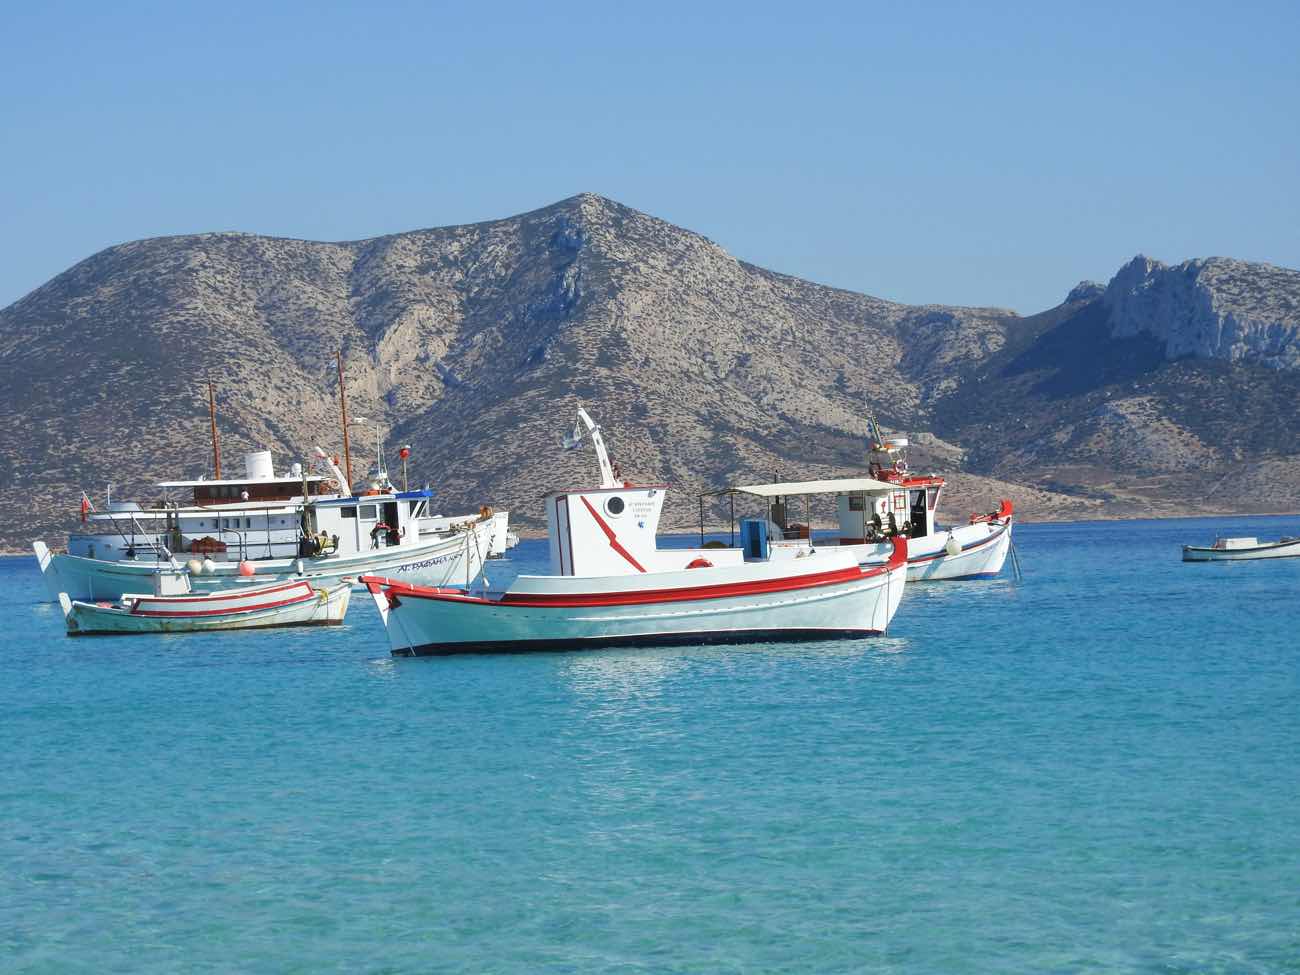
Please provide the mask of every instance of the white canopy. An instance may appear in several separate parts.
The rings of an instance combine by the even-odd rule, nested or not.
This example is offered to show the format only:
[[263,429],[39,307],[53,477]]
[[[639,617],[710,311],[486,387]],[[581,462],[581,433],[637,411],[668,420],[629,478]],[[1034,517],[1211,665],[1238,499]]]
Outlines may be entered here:
[[880,492],[897,490],[900,486],[868,477],[786,482],[751,485],[731,486],[724,493],[743,493],[762,497],[793,496],[819,494],[863,492]]

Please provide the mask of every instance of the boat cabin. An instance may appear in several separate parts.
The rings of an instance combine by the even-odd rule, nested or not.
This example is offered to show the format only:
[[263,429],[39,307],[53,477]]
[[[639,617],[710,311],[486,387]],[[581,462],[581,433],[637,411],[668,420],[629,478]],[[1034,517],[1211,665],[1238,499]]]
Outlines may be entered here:
[[108,561],[197,557],[218,561],[309,558],[354,555],[377,549],[413,544],[451,529],[446,520],[431,510],[432,490],[401,492],[373,487],[356,497],[339,496],[341,473],[332,465],[329,476],[307,474],[295,463],[286,476],[276,476],[269,450],[245,454],[245,478],[160,482],[165,492],[192,491],[193,505],[166,501],[156,508],[144,508],[133,502],[111,502],[106,510],[86,514],[89,530],[69,535],[68,552],[73,555]]
[[926,475],[887,480],[865,477],[730,486],[701,496],[701,532],[703,536],[703,503],[706,498],[729,497],[731,516],[731,536],[734,544],[736,530],[735,501],[737,497],[760,498],[764,503],[763,518],[742,520],[742,534],[748,539],[756,529],[751,526],[761,524],[765,543],[776,556],[782,548],[805,551],[813,546],[812,496],[832,495],[836,498],[837,524],[835,538],[818,540],[819,545],[836,544],[849,545],[881,543],[895,537],[920,538],[937,533],[937,512],[944,481],[941,477]]
[[244,454],[245,477],[236,479],[204,479],[161,482],[157,485],[169,494],[176,491],[192,492],[193,505],[199,507],[234,504],[293,501],[322,496],[336,496],[340,485],[334,478],[325,475],[305,473],[300,463],[292,464],[287,475],[277,476],[274,471],[271,452],[264,450]]
[[584,409],[578,408],[578,426],[565,445],[571,448],[588,436],[595,450],[601,478],[600,487],[553,492],[545,496],[552,576],[605,576],[681,570],[685,568],[739,564],[744,560],[740,549],[658,549],[657,534],[667,484],[637,485],[616,478],[598,427]]

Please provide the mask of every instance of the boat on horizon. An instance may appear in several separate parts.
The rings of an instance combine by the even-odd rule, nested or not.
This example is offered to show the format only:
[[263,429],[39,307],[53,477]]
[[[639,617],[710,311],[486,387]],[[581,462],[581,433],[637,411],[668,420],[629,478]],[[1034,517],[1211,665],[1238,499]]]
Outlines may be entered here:
[[1300,538],[1283,536],[1280,540],[1260,542],[1256,537],[1219,538],[1210,546],[1200,546],[1184,545],[1182,549],[1182,561],[1187,562],[1235,561],[1300,557]]
[[907,538],[891,539],[892,556],[880,565],[863,568],[854,552],[829,550],[776,559],[757,556],[742,547],[658,548],[655,537],[668,485],[639,485],[616,479],[598,426],[579,408],[579,423],[566,447],[588,437],[595,449],[601,477],[599,487],[552,492],[545,497],[552,574],[519,576],[504,590],[492,591],[485,578],[482,588],[421,586],[377,575],[361,577],[377,606],[394,655],[426,655],[481,651],[512,651],[806,639],[857,638],[884,634],[897,610],[906,582]]

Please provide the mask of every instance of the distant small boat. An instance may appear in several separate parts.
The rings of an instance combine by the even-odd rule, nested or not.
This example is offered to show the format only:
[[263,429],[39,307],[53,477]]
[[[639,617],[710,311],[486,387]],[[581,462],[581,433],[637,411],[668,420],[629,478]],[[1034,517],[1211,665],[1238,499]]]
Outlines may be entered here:
[[169,595],[127,594],[117,603],[73,601],[65,592],[58,595],[69,635],[165,633],[334,624],[342,623],[348,607],[352,583],[345,581],[326,587],[316,587],[305,579],[239,589]]
[[1278,541],[1262,542],[1253,537],[1219,538],[1210,547],[1185,545],[1182,550],[1182,559],[1186,562],[1224,561],[1300,557],[1300,538],[1284,537]]

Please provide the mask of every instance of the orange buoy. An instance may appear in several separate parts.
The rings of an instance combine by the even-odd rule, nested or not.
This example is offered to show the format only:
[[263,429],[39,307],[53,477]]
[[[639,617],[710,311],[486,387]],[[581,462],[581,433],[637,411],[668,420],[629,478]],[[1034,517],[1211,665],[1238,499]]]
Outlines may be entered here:
[[246,560],[239,562],[238,571],[241,576],[248,577],[255,575],[255,568],[252,562]]

